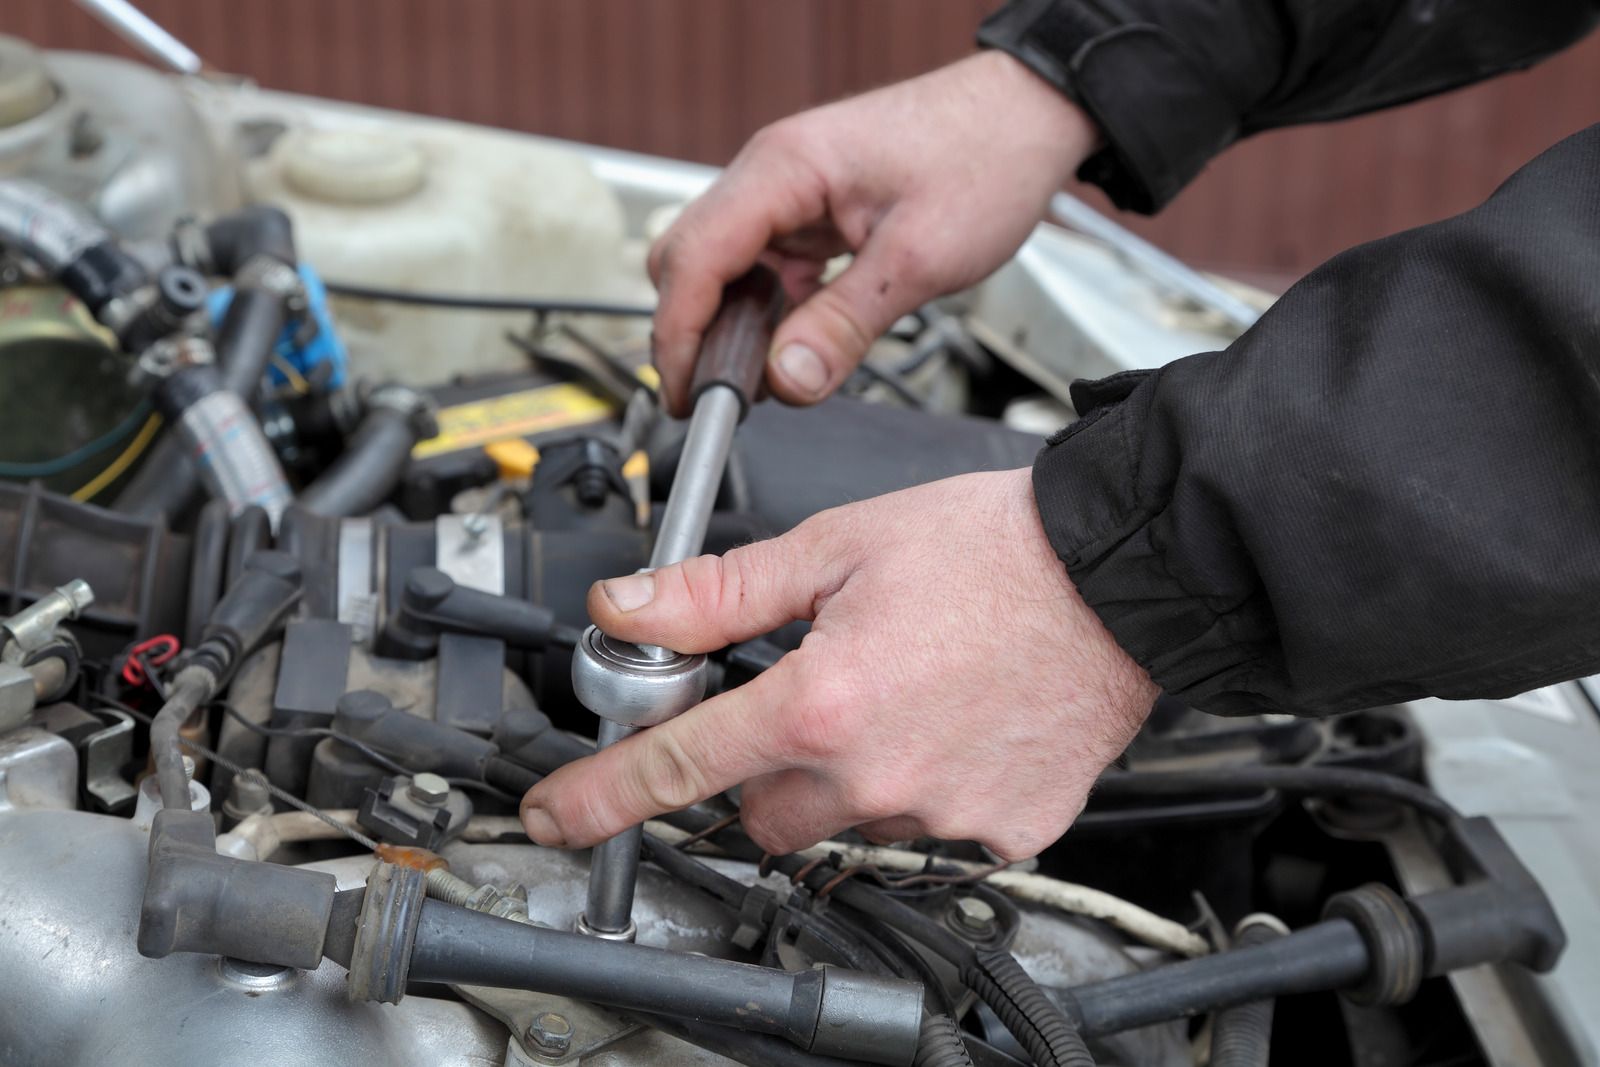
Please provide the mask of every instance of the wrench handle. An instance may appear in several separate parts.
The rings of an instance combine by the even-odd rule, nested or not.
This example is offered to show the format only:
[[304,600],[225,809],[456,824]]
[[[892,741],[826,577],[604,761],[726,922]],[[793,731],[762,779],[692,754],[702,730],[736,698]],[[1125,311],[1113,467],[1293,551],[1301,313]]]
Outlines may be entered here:
[[705,333],[691,384],[691,398],[697,400],[710,387],[721,384],[730,388],[740,397],[740,421],[744,418],[761,394],[766,360],[778,324],[785,311],[785,295],[778,273],[764,265],[759,264],[727,285],[717,313]]

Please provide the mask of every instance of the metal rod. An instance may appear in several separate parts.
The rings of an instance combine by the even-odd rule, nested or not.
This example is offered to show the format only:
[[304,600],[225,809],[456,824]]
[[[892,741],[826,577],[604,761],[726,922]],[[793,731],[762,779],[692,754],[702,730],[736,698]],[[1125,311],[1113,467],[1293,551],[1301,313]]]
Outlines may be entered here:
[[[586,905],[582,920],[585,932],[611,939],[632,940],[636,929],[631,916],[640,857],[643,826],[634,826],[599,844],[592,851]],[[599,726],[598,743],[602,749],[637,732],[634,728],[602,719]]]
[[739,396],[733,389],[718,385],[704,390],[696,403],[649,563],[651,568],[660,568],[696,556],[701,550],[731,449],[732,440],[740,419],[741,405]]
[[178,73],[190,75],[198,74],[204,66],[198,55],[127,0],[77,0],[80,6],[98,19],[119,37],[158,64]]
[[1058,193],[1051,198],[1050,213],[1074,229],[1107,245],[1152,279],[1221,314],[1242,331],[1253,325],[1262,313],[1189,266],[1134,234],[1082,201],[1066,193]]
[[[706,389],[697,399],[650,560],[651,569],[668,566],[700,553],[741,414],[741,399],[733,389],[718,385]],[[636,930],[631,915],[637,877],[642,827],[635,826],[596,846],[592,852],[586,906],[579,928],[601,937],[631,940]],[[633,728],[602,719],[597,737],[600,749],[616,743],[636,732]],[[677,654],[657,646],[639,646],[645,654],[658,661]]]

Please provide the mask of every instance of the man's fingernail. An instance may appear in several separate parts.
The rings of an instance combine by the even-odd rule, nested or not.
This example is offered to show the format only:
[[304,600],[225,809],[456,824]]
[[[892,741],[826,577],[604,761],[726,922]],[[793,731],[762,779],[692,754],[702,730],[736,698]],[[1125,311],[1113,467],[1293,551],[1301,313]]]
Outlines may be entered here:
[[775,358],[776,367],[789,382],[809,396],[820,396],[829,384],[829,372],[827,366],[819,355],[812,349],[802,344],[792,343],[779,350]]
[[536,806],[529,806],[522,809],[521,817],[526,833],[535,843],[548,847],[563,847],[565,842],[554,821],[543,809]]
[[602,582],[602,588],[607,597],[618,610],[624,612],[634,611],[650,603],[654,595],[654,577],[650,574],[635,574]]

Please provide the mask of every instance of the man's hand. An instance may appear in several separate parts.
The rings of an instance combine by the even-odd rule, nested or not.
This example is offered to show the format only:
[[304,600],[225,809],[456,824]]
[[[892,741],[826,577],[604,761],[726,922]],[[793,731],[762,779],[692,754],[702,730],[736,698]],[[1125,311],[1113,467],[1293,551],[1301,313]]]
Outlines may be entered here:
[[[802,302],[779,329],[768,361],[767,386],[780,400],[803,405],[822,399],[845,380],[877,337],[927,300],[972,285],[1006,262],[1042,216],[1051,196],[1095,146],[1099,131],[1076,105],[1006,54],[988,51],[912,80],[785,119],[759,132],[706,193],[691,205],[653,248],[648,263],[661,300],[654,323],[655,358],[669,411],[687,415],[687,389],[702,333],[715,313],[723,286],[763,257],[778,268],[793,299]],[[857,253],[851,266],[825,286],[820,283],[827,260],[846,251]]]
[[814,620],[801,646],[755,680],[549,776],[523,798],[522,819],[532,839],[546,845],[587,846],[651,817],[695,803],[741,783],[744,828],[772,853],[794,851],[854,825],[882,842],[921,836],[978,840],[1009,860],[1033,855],[1058,837],[1077,816],[1096,777],[1123,750],[1150,711],[1157,689],[1084,605],[1044,536],[1026,469],[949,479],[821,513],[784,536],[643,574],[597,583],[588,596],[591,616],[604,631],[624,639],[700,653],[768,632],[794,619]]

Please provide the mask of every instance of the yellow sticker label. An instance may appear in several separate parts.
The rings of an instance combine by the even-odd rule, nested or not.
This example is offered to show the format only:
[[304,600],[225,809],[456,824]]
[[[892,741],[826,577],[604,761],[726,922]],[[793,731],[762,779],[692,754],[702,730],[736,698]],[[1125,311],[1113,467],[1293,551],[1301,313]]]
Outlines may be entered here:
[[419,459],[485,445],[496,441],[558,430],[603,420],[616,412],[615,404],[576,384],[564,383],[531,389],[442,408],[438,413],[439,435],[415,445],[412,457]]

